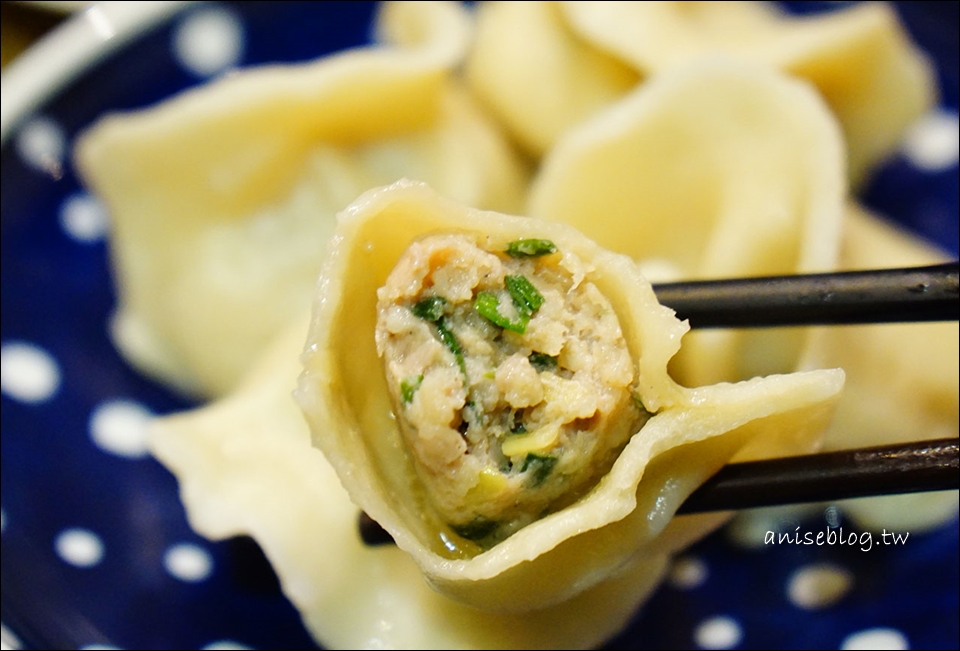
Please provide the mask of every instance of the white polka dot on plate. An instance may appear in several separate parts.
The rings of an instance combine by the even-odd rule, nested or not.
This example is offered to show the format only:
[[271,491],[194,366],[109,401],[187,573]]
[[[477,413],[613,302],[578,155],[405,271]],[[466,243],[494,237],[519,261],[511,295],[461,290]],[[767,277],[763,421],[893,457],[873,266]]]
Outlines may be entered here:
[[0,346],[0,390],[9,397],[26,403],[38,403],[51,398],[56,392],[60,383],[60,371],[57,363],[51,355],[36,345],[24,342],[8,342]]
[[196,11],[187,16],[179,26],[174,35],[173,48],[176,59],[184,68],[201,77],[209,77],[236,66],[241,58],[244,45],[243,25],[239,17],[233,12],[224,8],[213,8]]
[[147,456],[146,437],[147,426],[153,415],[148,409],[138,403],[127,400],[113,400],[102,403],[93,410],[89,422],[89,429],[92,440],[101,449],[115,455],[128,458],[142,458]]
[[106,209],[100,201],[86,193],[78,193],[67,198],[61,206],[60,211],[60,224],[64,231],[71,237],[80,242],[87,243],[101,240],[106,235],[109,225]]
[[840,648],[846,651],[872,650],[905,650],[910,648],[909,643],[905,635],[896,629],[888,628],[875,628],[863,630],[850,635],[843,641]]
[[727,539],[733,544],[744,549],[752,550],[775,549],[781,542],[781,535],[795,536],[797,528],[802,521],[819,513],[819,507],[804,504],[800,505],[769,507],[745,510],[738,513],[737,517],[725,528]]
[[22,643],[20,640],[6,625],[0,624],[0,644],[4,650],[8,649],[13,650],[22,648]]
[[671,568],[668,580],[673,587],[684,590],[692,590],[702,585],[707,579],[709,572],[707,566],[701,559],[694,557],[683,557],[676,560]]
[[960,154],[960,120],[956,111],[946,110],[938,110],[927,114],[921,118],[908,130],[902,149],[905,156],[917,168],[927,171],[939,171],[957,165]]
[[104,549],[101,539],[94,533],[88,530],[79,528],[66,529],[58,535],[55,541],[55,548],[57,553],[64,561],[73,566],[83,568],[95,566],[102,560]]
[[218,640],[209,643],[201,648],[204,651],[229,651],[233,650],[238,651],[251,650],[254,648],[232,640]]
[[820,563],[806,566],[795,571],[788,580],[787,593],[789,600],[798,607],[811,610],[827,607],[837,602],[847,594],[853,585],[853,575],[847,570],[839,566],[827,563]]
[[188,543],[180,543],[169,548],[164,556],[163,562],[166,569],[172,576],[186,582],[198,582],[208,578],[214,565],[208,552],[196,545]]
[[46,117],[36,117],[23,126],[19,132],[16,144],[18,152],[23,162],[37,170],[48,174],[58,180],[62,175],[63,169],[63,161],[66,149],[66,138],[62,128],[54,121]]
[[778,518],[761,516],[745,510],[726,527],[725,532],[729,541],[740,548],[757,550],[765,548],[765,537],[768,531],[776,531],[778,524]]
[[731,649],[739,645],[742,639],[742,629],[737,621],[727,616],[717,616],[712,618],[705,620],[698,625],[694,633],[694,638],[698,647],[705,649]]

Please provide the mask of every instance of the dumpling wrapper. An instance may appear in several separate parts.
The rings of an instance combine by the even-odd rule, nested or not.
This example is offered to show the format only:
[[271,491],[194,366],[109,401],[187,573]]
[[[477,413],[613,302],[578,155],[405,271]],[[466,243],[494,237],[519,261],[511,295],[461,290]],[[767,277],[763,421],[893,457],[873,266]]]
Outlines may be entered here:
[[483,2],[478,5],[475,35],[465,69],[465,75],[471,88],[499,119],[513,138],[532,156],[540,158],[569,127],[622,96],[640,81],[640,75],[625,64],[576,37],[571,31],[559,5],[553,2]]
[[[607,252],[566,225],[470,209],[442,198],[422,183],[400,182],[365,194],[339,216],[338,228],[318,285],[297,396],[312,430],[314,444],[323,450],[354,502],[389,532],[402,550],[410,554],[432,585],[446,595],[475,607],[502,612],[521,612],[557,605],[616,577],[633,562],[677,550],[673,532],[689,528],[702,534],[719,523],[716,515],[671,519],[685,497],[745,446],[763,447],[767,453],[784,454],[810,451],[828,420],[842,383],[842,371],[828,370],[760,379],[739,384],[686,389],[670,380],[666,364],[678,349],[687,326],[657,302],[649,284],[629,258]],[[648,410],[657,412],[628,443],[609,472],[587,495],[568,507],[532,523],[482,554],[462,556],[445,546],[402,443],[374,343],[377,292],[403,251],[420,234],[452,231],[491,234],[504,241],[544,237],[592,266],[586,277],[610,300],[639,373],[638,395]]]
[[935,102],[936,87],[933,69],[900,24],[894,10],[882,3],[868,3],[811,16],[790,16],[768,2],[591,2],[484,3],[480,6],[476,42],[467,61],[467,77],[473,88],[530,154],[544,155],[568,129],[652,77],[700,59],[733,58],[787,72],[815,84],[842,123],[849,149],[848,173],[853,184],[858,186],[872,167],[894,151],[907,128]]
[[411,174],[426,179],[453,197],[490,208],[517,209],[525,192],[526,173],[498,131],[451,76],[470,40],[470,23],[464,9],[452,3],[385,3],[377,19],[379,40],[392,44],[361,48],[303,65],[276,65],[242,70],[146,110],[105,117],[81,137],[75,157],[83,181],[105,202],[113,217],[110,250],[119,297],[111,328],[114,341],[125,357],[141,370],[185,392],[211,397],[225,393],[274,333],[308,304],[324,244],[334,228],[334,215],[364,190]]
[[[366,546],[358,536],[358,511],[322,453],[311,445],[309,429],[293,397],[307,325],[306,314],[288,327],[252,366],[245,380],[227,397],[200,409],[154,420],[147,439],[151,453],[176,475],[191,526],[199,533],[214,540],[249,534],[258,542],[278,576],[285,595],[297,607],[309,632],[326,648],[356,649],[371,648],[439,649],[594,648],[620,631],[658,584],[668,564],[667,549],[684,547],[701,534],[704,519],[688,519],[690,526],[673,526],[662,547],[623,567],[617,576],[566,602],[539,611],[516,614],[489,613],[463,605],[431,589],[409,555],[392,545]],[[708,516],[718,523],[727,516]]]
[[894,152],[907,128],[936,102],[935,70],[900,23],[894,8],[886,3],[863,3],[820,14],[793,17],[770,2],[649,2],[573,1],[561,3],[572,30],[593,45],[635,67],[645,78],[704,57],[722,55],[772,67],[813,82],[839,119],[848,145],[848,171],[852,185],[859,186],[871,168]]
[[[770,70],[733,60],[703,61],[662,74],[567,133],[546,158],[530,190],[528,210],[532,216],[573,225],[606,248],[633,257],[656,281],[772,275],[830,270],[836,266],[846,191],[843,142],[835,120],[812,86]],[[762,331],[702,331],[691,333],[671,368],[682,383],[695,386],[793,370],[808,336],[804,329],[770,329]]]

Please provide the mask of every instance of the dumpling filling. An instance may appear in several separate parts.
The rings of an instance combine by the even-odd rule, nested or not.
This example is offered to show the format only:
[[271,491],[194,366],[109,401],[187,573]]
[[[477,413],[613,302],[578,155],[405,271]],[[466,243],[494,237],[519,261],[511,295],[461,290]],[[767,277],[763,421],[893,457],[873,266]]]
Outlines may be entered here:
[[577,500],[607,472],[630,436],[639,430],[649,416],[635,393],[636,371],[616,314],[607,298],[588,280],[589,265],[570,252],[560,251],[548,240],[493,241],[488,237],[459,233],[428,236],[410,245],[378,292],[377,351],[382,360],[401,431],[429,501],[454,534],[488,548],[530,523]]

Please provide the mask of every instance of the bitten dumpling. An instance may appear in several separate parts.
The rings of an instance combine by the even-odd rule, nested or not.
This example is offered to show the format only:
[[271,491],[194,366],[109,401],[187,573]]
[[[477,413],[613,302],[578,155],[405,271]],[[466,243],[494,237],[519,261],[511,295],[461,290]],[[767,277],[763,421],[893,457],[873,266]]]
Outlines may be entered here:
[[558,604],[614,579],[625,568],[675,551],[724,521],[719,514],[671,519],[684,498],[742,448],[759,438],[773,455],[810,451],[829,418],[844,377],[840,370],[823,370],[692,390],[671,381],[666,368],[688,326],[661,305],[631,259],[604,250],[567,225],[470,209],[445,199],[421,183],[404,181],[366,193],[342,214],[320,278],[296,396],[310,424],[314,443],[323,451],[356,504],[380,523],[440,592],[477,608],[516,613]]

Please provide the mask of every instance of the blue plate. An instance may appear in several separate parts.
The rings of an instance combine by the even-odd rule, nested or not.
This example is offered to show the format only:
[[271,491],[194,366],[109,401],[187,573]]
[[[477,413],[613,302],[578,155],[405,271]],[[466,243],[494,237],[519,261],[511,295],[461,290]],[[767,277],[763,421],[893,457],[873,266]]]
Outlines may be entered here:
[[[2,160],[2,610],[4,646],[46,648],[308,648],[314,645],[255,543],[244,538],[214,544],[199,537],[188,527],[173,477],[146,454],[141,441],[129,436],[149,413],[168,413],[192,406],[136,373],[119,358],[106,336],[106,323],[115,301],[104,239],[105,217],[79,185],[66,155],[76,134],[107,110],[141,108],[197,83],[226,63],[183,48],[184,31],[211,20],[239,65],[305,60],[366,41],[373,7],[370,3],[252,3],[189,6],[152,19],[106,43],[83,70],[64,73],[8,112],[6,79]],[[930,534],[912,533],[905,544],[862,551],[860,546],[780,546],[756,552],[732,546],[717,534],[688,551],[668,582],[609,648],[834,648],[874,643],[893,648],[958,648],[958,529],[956,521]],[[958,176],[956,150],[945,164],[923,167],[902,156],[879,171],[863,201],[957,254]],[[956,147],[958,68],[957,3],[906,3],[899,8],[914,36],[937,61],[943,94],[942,111]],[[794,605],[786,589],[799,571],[823,562],[853,578],[853,588],[834,606],[808,610]],[[96,13],[78,19],[71,29],[99,30]]]

